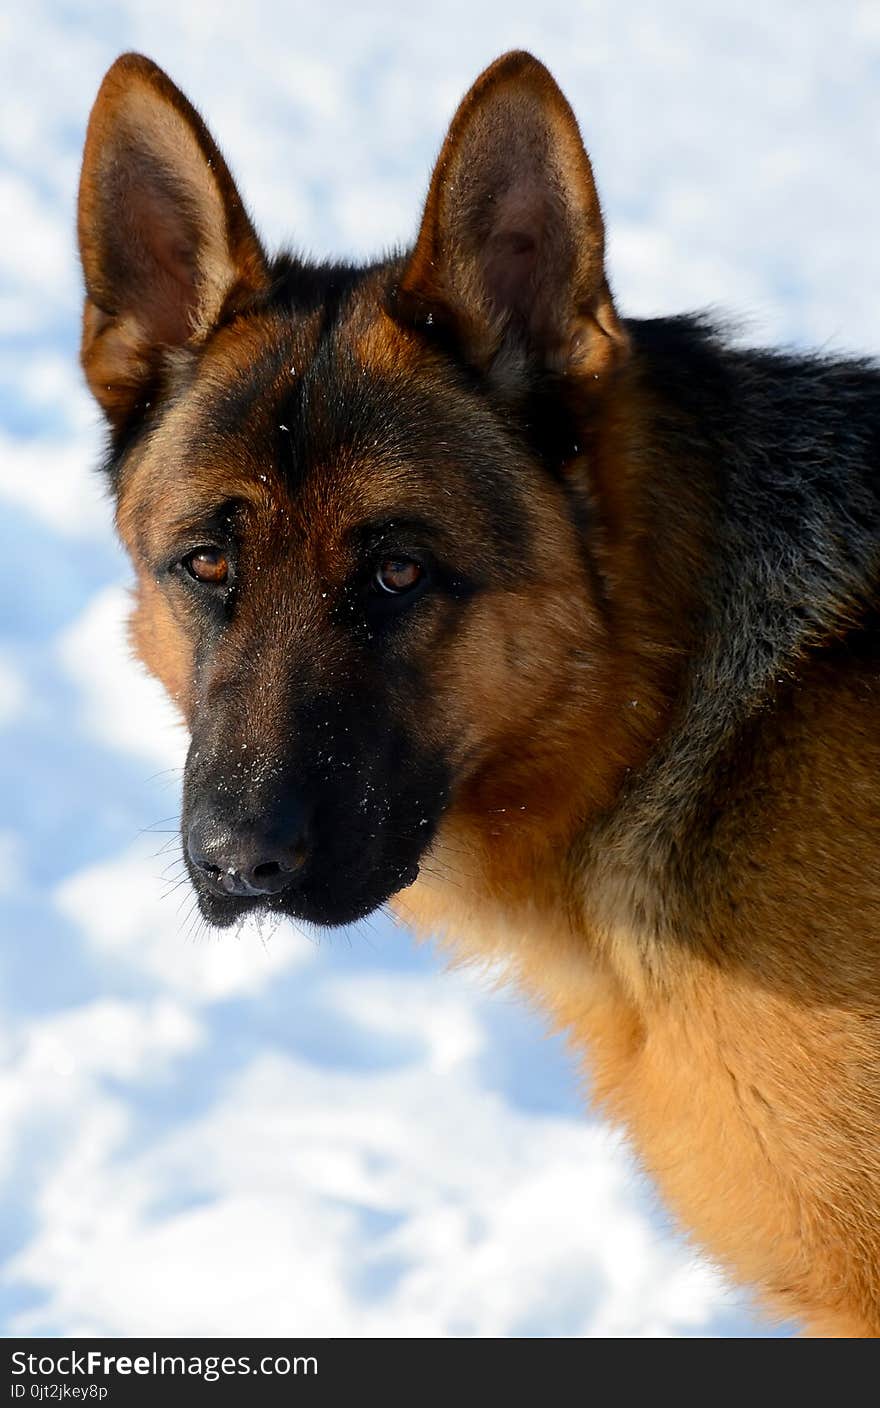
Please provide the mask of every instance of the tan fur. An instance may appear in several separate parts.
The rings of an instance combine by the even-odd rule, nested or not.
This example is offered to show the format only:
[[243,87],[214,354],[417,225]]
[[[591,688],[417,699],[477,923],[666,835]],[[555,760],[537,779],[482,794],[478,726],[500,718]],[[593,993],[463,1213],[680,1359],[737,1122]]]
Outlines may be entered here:
[[[880,1220],[880,880],[868,857],[852,852],[853,821],[880,826],[874,779],[880,774],[879,686],[876,677],[844,679],[832,673],[811,682],[810,705],[792,703],[765,761],[774,843],[766,849],[768,795],[745,807],[735,829],[737,891],[718,898],[709,919],[683,941],[657,942],[664,920],[645,910],[636,875],[620,876],[604,857],[579,870],[571,864],[580,847],[576,831],[546,847],[539,884],[524,863],[520,837],[465,817],[450,817],[436,851],[432,875],[399,898],[400,913],[427,934],[442,932],[457,954],[505,962],[512,976],[586,1055],[596,1100],[626,1128],[641,1159],[685,1229],[735,1276],[762,1288],[768,1310],[805,1323],[812,1335],[871,1337],[880,1335]],[[451,882],[444,893],[437,864],[446,864]],[[853,796],[852,777],[864,779],[862,794]]]

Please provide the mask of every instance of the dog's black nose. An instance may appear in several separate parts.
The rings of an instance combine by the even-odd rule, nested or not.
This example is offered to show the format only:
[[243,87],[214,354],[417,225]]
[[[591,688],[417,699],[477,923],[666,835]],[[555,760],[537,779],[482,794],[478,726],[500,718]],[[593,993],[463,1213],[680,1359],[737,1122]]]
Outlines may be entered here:
[[222,894],[245,897],[273,895],[288,887],[297,877],[305,862],[307,850],[306,828],[302,817],[287,816],[284,825],[274,824],[232,829],[224,822],[208,813],[196,817],[190,825],[187,837],[187,849],[190,861],[215,892]]

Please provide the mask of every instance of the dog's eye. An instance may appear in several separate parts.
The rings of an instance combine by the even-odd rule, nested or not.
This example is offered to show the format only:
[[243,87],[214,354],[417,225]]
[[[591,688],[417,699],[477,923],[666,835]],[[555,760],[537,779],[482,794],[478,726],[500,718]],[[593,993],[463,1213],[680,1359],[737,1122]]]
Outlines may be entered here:
[[389,558],[382,562],[376,571],[375,578],[376,585],[386,593],[398,595],[411,591],[422,579],[424,570],[420,564],[410,559]]
[[198,581],[210,585],[225,585],[229,576],[229,560],[225,553],[217,548],[205,546],[188,555],[183,561],[183,565],[189,574]]

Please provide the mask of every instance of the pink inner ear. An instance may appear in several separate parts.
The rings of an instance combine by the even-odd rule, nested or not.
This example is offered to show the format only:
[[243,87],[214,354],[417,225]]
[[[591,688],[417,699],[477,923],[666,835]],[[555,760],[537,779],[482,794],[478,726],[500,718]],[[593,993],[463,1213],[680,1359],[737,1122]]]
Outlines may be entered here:
[[123,125],[100,158],[95,185],[97,196],[95,227],[100,258],[99,275],[106,290],[107,306],[116,314],[135,318],[146,340],[153,345],[180,346],[190,338],[199,294],[199,214],[194,193],[188,188],[187,173],[171,170],[161,154],[148,148],[143,130],[133,131]]
[[545,197],[537,181],[520,173],[501,195],[489,196],[490,224],[485,234],[481,255],[482,274],[491,303],[497,311],[527,318],[543,241]]
[[157,265],[180,284],[186,290],[191,290],[194,284],[196,264],[195,250],[191,241],[186,240],[176,221],[162,205],[141,200],[136,203],[143,207],[138,213],[145,243]]
[[140,185],[129,189],[125,197],[128,208],[128,218],[146,257],[140,272],[141,294],[141,316],[145,315],[156,341],[177,345],[187,340],[191,332],[191,316],[196,300],[197,261],[195,240],[186,227],[187,223],[179,208],[159,184],[147,179]]
[[500,313],[510,312],[523,317],[528,313],[529,297],[533,284],[538,255],[538,245],[535,236],[520,230],[496,232],[488,240],[483,252],[482,271],[490,301],[494,309]]
[[556,306],[569,270],[564,206],[554,211],[554,192],[548,172],[542,172],[537,176],[532,173],[516,178],[501,197],[491,198],[488,208],[491,212],[489,227],[484,235],[478,259],[485,290],[495,313],[512,318],[537,344],[555,341],[558,332],[557,325],[565,310]]

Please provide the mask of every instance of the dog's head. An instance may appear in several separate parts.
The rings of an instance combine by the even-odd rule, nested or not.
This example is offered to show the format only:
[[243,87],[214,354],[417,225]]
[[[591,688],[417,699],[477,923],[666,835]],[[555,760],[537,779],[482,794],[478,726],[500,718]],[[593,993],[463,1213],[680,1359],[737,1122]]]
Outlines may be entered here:
[[80,190],[79,235],[87,291],[82,356],[89,383],[109,421],[118,524],[139,578],[132,632],[137,651],[179,704],[192,734],[184,787],[183,850],[206,917],[220,925],[259,905],[327,925],[355,920],[409,884],[447,816],[534,807],[537,776],[547,797],[560,782],[558,738],[572,700],[598,730],[604,689],[598,661],[607,629],[596,568],[583,551],[583,524],[590,514],[589,427],[626,348],[603,271],[603,229],[591,172],[572,112],[547,71],[528,55],[514,53],[494,64],[466,96],[442,148],[414,250],[368,268],[312,266],[291,257],[267,259],[219,152],[200,118],[166,76],[143,57],[124,56],[108,72],[91,115]]

